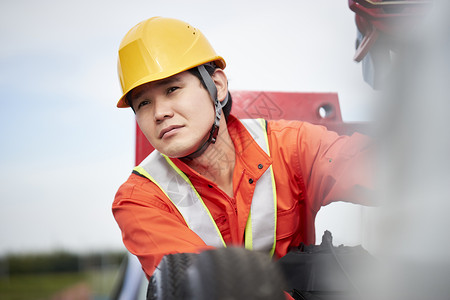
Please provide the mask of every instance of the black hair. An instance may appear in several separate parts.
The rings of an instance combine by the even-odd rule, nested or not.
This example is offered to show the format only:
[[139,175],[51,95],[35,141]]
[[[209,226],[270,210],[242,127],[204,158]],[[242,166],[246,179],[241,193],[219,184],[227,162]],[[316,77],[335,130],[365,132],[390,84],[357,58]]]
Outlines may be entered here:
[[124,102],[134,111],[132,112],[136,113],[132,105],[132,103],[130,95],[131,95],[131,91],[130,91],[125,95]]
[[[222,109],[223,112],[226,120],[228,120],[228,117],[230,114],[232,106],[232,99],[231,95],[229,91],[227,91],[228,95],[228,100],[226,104]],[[207,89],[206,85],[203,80],[199,72],[197,67],[195,67],[188,70],[188,71],[199,79],[202,85],[205,89]],[[204,64],[205,68],[207,71],[211,76],[218,67],[214,67],[210,64]]]

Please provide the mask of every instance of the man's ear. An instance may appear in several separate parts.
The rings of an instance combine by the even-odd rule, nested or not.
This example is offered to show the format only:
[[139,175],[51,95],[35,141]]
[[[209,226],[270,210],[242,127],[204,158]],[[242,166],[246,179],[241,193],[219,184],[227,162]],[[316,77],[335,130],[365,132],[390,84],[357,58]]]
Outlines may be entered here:
[[227,95],[228,91],[228,85],[227,78],[225,73],[222,69],[218,68],[217,68],[211,76],[216,86],[217,90],[217,96],[220,102],[224,100]]

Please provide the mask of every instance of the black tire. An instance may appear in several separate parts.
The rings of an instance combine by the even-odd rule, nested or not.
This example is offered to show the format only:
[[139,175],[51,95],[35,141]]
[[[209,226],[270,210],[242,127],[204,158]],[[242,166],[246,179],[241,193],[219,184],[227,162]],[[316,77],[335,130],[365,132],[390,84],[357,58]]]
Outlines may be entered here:
[[173,300],[186,299],[186,270],[192,263],[197,255],[198,254],[186,253],[181,253],[177,254],[171,254],[164,256],[154,274],[150,279],[147,291],[147,300]]
[[184,299],[201,300],[219,299],[234,300],[240,299],[253,300],[284,300],[285,296],[283,292],[284,288],[284,279],[282,273],[268,255],[259,252],[246,250],[242,248],[222,248],[218,249],[205,251],[198,255],[196,261],[192,264],[187,273],[189,278],[189,295]]

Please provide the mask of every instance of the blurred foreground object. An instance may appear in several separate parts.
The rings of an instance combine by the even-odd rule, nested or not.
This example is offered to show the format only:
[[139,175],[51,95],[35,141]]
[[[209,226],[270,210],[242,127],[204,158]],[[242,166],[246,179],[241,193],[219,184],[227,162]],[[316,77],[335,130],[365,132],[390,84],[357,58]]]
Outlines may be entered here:
[[265,253],[238,248],[229,247],[205,251],[199,254],[185,253],[171,254],[164,257],[150,280],[147,297],[148,300],[174,300],[178,299],[195,300],[223,299],[230,300],[246,299],[251,300],[282,300],[286,299],[283,292],[284,284],[282,274],[276,264],[271,261],[271,257]]
[[348,3],[351,10],[355,12],[355,20],[357,28],[356,51],[354,61],[362,63],[363,75],[365,81],[374,89],[381,89],[391,69],[392,62],[392,55],[404,46],[404,40],[415,31],[431,8],[433,0],[349,0]]
[[387,278],[382,272],[384,264],[360,246],[333,246],[331,231],[325,231],[320,245],[301,245],[298,249],[294,249],[278,261],[272,261],[271,257],[265,253],[232,247],[204,251],[200,254],[188,253],[179,253],[166,255],[149,281],[146,280],[137,260],[130,253],[126,262],[121,283],[112,299],[129,300],[144,299],[146,291],[148,300],[159,300],[184,299],[188,300],[217,299],[235,300],[242,299],[268,300],[287,299],[283,291],[287,292],[296,300],[346,300],[377,299],[371,295],[378,295],[380,291],[386,291],[386,280],[381,281],[378,277]]
[[341,245],[336,248],[333,244],[332,235],[330,231],[325,231],[320,245],[306,245],[302,244],[298,249],[291,251],[277,262],[282,270],[287,282],[287,288],[292,294],[294,299],[309,300],[338,300],[342,299],[353,300],[370,299],[374,289],[379,289],[371,284],[375,281],[378,281],[377,276],[381,275],[382,264],[372,255],[360,246],[356,246],[350,247]]
[[398,53],[397,62],[389,79],[389,83],[381,98],[378,121],[379,127],[379,148],[380,170],[378,177],[381,187],[378,198],[385,202],[377,214],[373,215],[372,231],[372,249],[389,267],[387,283],[382,299],[450,299],[450,236],[448,232],[450,227],[450,120],[449,116],[450,108],[449,88],[450,78],[450,0],[434,1],[432,9],[422,23],[408,38],[407,45]]

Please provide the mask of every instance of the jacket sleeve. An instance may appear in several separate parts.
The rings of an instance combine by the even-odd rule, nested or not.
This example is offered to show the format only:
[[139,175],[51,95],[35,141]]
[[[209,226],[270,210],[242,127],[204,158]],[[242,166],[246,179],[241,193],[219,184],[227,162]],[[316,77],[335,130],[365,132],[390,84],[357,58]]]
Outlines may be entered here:
[[299,129],[298,134],[298,151],[299,163],[306,187],[307,197],[311,208],[316,212],[323,206],[336,201],[343,201],[367,205],[375,204],[371,196],[373,191],[373,180],[374,164],[375,160],[373,154],[374,143],[372,139],[367,136],[355,132],[352,136],[340,136],[336,133],[332,131],[328,131],[325,127],[307,123],[303,123]]
[[127,181],[121,186],[116,194],[112,208],[113,214],[121,230],[124,244],[131,253],[137,256],[147,277],[151,276],[164,255],[174,253],[197,253],[206,249],[211,249],[194,232],[189,229],[181,215],[154,183],[133,173]]

